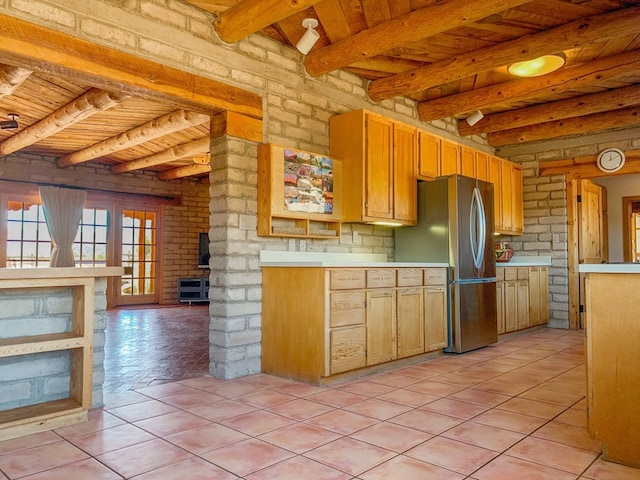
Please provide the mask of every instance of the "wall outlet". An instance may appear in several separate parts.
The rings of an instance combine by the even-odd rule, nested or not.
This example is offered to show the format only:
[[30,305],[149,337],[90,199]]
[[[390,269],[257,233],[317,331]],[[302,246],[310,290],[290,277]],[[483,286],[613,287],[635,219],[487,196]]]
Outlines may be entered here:
[[353,231],[352,234],[352,242],[354,243],[358,243],[359,239],[359,232],[357,231]]

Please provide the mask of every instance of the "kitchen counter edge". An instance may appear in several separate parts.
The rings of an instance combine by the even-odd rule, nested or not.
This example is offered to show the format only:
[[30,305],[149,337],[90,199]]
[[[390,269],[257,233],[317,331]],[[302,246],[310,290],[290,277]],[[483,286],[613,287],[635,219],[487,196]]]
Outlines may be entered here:
[[404,262],[356,262],[334,261],[293,261],[289,262],[261,262],[259,267],[310,267],[333,268],[351,267],[352,268],[434,268],[449,267],[448,263],[426,263]]
[[580,273],[636,273],[636,274],[640,273],[640,264],[630,263],[625,263],[623,264],[581,264],[577,267]]

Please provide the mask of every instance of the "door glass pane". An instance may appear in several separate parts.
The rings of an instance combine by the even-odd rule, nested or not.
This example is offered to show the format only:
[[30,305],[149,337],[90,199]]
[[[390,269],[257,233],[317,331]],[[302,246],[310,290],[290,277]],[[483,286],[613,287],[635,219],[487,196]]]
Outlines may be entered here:
[[122,221],[122,266],[129,267],[122,278],[121,295],[148,295],[155,294],[156,228],[156,212],[124,210]]

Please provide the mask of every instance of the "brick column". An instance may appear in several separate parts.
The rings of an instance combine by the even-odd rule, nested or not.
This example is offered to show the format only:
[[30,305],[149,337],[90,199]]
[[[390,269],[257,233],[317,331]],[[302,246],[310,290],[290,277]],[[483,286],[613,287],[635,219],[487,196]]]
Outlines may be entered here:
[[209,293],[210,303],[210,372],[214,377],[229,379],[261,372],[261,274],[257,259],[260,245],[256,238],[257,188],[256,177],[257,147],[254,143],[226,136],[211,140],[210,204],[210,228],[209,232],[211,260],[210,289]]

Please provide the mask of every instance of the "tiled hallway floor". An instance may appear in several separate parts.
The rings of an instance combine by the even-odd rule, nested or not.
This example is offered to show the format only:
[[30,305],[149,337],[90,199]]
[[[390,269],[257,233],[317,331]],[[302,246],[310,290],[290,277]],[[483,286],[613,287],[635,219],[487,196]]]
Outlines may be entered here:
[[191,378],[208,374],[209,368],[209,305],[188,305],[157,307],[120,308],[107,310],[107,320],[105,350],[105,379],[102,390],[106,393],[113,393]]
[[565,480],[576,479],[619,480],[640,479],[640,470],[599,460],[600,445],[586,433],[583,332],[546,329],[509,339],[482,350],[458,356],[450,355],[329,387],[310,386],[262,374],[226,382],[206,376],[105,395],[105,408],[91,412],[89,422],[0,443],[0,478],[45,480],[108,480],[126,478],[141,480],[303,479],[430,480],[476,479],[481,480]]

